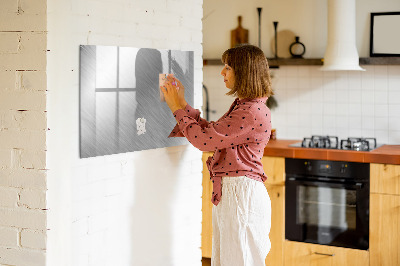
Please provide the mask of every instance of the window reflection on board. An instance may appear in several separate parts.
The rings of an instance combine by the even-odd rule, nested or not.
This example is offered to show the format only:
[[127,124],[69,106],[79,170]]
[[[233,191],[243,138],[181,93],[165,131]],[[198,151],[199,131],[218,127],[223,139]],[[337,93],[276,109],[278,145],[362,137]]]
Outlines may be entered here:
[[193,51],[157,50],[159,49],[125,47],[82,45],[80,49],[80,154],[82,158],[167,147],[188,144],[187,140],[183,138],[167,138],[176,123],[165,102],[160,102],[159,79],[159,73],[171,73],[181,81],[185,88],[185,97],[188,104],[193,105],[194,76]]

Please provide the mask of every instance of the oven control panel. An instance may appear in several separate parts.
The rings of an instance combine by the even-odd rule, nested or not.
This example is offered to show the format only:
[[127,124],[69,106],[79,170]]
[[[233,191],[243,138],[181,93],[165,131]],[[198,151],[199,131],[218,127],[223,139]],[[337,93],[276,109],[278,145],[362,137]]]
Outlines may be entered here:
[[369,179],[369,163],[348,162],[338,161],[316,160],[298,159],[286,158],[286,162],[285,166],[286,170],[286,174],[294,175],[307,176],[322,176],[340,178],[348,178],[365,179]]

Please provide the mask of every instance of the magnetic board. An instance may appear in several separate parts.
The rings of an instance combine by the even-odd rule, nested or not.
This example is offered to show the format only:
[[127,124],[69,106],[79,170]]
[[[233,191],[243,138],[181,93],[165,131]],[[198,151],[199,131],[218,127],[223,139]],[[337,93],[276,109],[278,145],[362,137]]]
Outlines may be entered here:
[[80,157],[84,158],[129,152],[188,144],[187,138],[167,138],[177,122],[165,102],[160,101],[159,74],[170,73],[180,80],[185,88],[185,96],[187,103],[193,106],[194,88],[194,74],[193,51],[164,50],[147,48],[141,48],[110,46],[80,45],[80,54]]

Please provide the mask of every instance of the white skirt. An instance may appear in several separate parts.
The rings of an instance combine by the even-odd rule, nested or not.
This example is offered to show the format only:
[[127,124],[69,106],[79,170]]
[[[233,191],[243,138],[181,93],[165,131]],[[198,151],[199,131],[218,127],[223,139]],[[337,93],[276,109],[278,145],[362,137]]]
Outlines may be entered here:
[[263,183],[243,176],[237,177],[222,177],[222,195],[221,200],[217,206],[213,205],[212,216],[213,229],[212,246],[212,257],[211,262],[212,266],[260,266],[265,265],[265,259],[271,247],[269,236],[271,221],[271,202],[267,191]]

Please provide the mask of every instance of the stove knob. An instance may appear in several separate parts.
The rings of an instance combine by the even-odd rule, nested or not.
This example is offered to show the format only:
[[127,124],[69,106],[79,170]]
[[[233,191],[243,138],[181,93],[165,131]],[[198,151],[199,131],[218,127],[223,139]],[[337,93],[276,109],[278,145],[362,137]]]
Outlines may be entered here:
[[347,168],[347,164],[342,164],[340,171],[341,174],[344,174],[345,173]]

